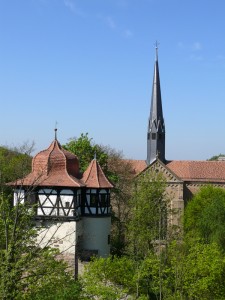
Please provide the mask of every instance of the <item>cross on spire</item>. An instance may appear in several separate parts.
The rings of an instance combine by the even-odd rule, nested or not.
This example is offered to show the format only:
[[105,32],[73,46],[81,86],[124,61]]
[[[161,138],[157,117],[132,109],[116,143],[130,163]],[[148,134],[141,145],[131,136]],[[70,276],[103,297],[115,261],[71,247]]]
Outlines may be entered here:
[[156,39],[155,45],[156,55],[156,61],[158,61],[158,49],[159,43]]

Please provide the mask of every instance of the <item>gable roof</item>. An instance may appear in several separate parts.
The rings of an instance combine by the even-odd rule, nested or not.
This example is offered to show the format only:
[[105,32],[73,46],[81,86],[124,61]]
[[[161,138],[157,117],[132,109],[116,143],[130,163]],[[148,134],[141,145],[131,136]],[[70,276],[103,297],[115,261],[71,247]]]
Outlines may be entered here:
[[[166,167],[179,178],[184,181],[209,182],[218,182],[225,183],[225,161],[186,161],[188,160],[180,161],[174,160],[172,161],[167,161],[165,164]],[[128,160],[132,165],[135,176],[142,172],[147,168],[147,164],[145,160]]]
[[225,182],[225,161],[178,161],[174,160],[174,161],[167,162],[166,166],[184,181],[192,181],[213,182]]

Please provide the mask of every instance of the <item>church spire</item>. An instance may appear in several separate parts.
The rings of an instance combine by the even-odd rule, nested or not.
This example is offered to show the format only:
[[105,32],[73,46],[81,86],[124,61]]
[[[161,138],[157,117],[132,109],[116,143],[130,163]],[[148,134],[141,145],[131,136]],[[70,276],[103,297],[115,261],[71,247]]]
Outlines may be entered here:
[[155,61],[153,81],[152,92],[151,105],[150,114],[148,122],[147,143],[147,164],[150,164],[157,158],[164,162],[165,160],[165,128],[163,115],[161,95],[160,82],[159,72],[158,59],[158,44],[156,41],[155,51],[156,49],[156,56]]

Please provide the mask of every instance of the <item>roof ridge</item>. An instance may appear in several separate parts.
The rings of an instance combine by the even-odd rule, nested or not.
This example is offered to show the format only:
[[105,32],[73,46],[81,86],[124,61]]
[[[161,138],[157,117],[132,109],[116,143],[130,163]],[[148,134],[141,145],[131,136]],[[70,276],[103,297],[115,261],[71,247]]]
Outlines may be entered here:
[[[96,165],[96,169],[97,177],[98,185],[100,188],[100,182],[99,177],[100,173],[99,175],[101,168],[97,160],[95,158],[94,161]],[[104,173],[103,174],[104,176]]]
[[[59,140],[55,140],[57,146],[59,151],[62,153],[65,163],[64,166],[64,170],[67,177],[70,181],[72,181],[73,184],[74,182],[77,183],[76,180],[73,180],[78,178],[74,178],[76,177],[70,175],[67,170],[67,159],[62,147],[61,148],[61,144],[57,141]],[[69,152],[68,150],[67,152]]]

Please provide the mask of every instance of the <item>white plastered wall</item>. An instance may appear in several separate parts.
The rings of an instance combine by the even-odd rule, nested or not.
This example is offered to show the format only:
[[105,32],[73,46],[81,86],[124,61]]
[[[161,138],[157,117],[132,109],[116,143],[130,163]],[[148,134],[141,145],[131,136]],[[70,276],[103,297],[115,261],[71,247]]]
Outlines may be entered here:
[[78,235],[81,235],[81,229],[79,229],[79,222],[73,221],[67,222],[63,221],[59,222],[61,221],[56,222],[48,220],[49,221],[37,221],[37,225],[40,229],[37,241],[40,246],[40,247],[51,246],[51,247],[59,249],[60,253],[71,254],[75,254],[75,248],[77,240]]
[[98,255],[102,257],[107,257],[110,253],[110,244],[108,243],[108,239],[110,234],[111,224],[111,217],[83,217],[82,220],[83,229],[82,242],[82,249],[85,250],[98,250]]

